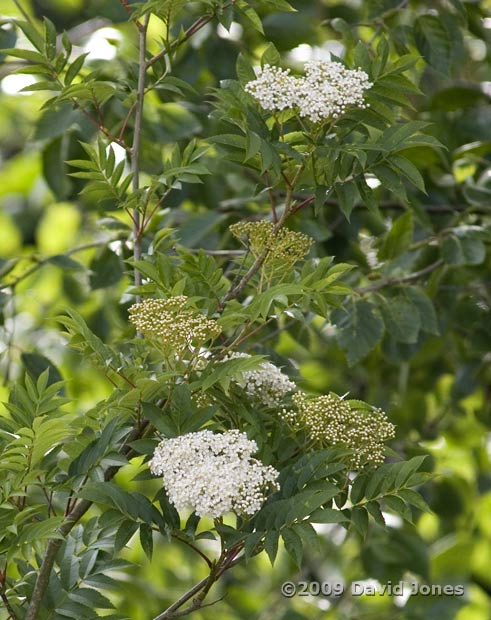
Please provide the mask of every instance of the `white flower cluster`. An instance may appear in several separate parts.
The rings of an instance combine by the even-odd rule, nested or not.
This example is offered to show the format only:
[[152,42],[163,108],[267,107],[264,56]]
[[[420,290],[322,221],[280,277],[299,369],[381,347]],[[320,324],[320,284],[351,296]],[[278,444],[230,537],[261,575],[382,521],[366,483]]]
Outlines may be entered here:
[[290,74],[290,69],[283,70],[283,69],[265,64],[263,68],[259,70],[256,80],[248,82],[244,89],[255,98],[265,110],[280,111],[297,106],[299,80]]
[[163,484],[170,500],[178,511],[191,508],[200,516],[207,516],[217,518],[230,512],[251,515],[258,511],[266,498],[265,494],[268,489],[279,489],[276,480],[279,474],[273,467],[264,465],[250,455],[257,450],[256,442],[248,439],[246,434],[236,430],[231,430],[224,433],[214,433],[208,430],[198,432],[186,434],[176,438],[164,439],[157,447],[149,464],[152,474],[163,476]]
[[[296,384],[289,379],[282,371],[270,362],[263,362],[257,369],[243,372],[243,382],[241,385],[249,396],[268,407],[275,407],[279,405],[284,397],[289,393],[297,389]],[[250,355],[240,352],[234,352],[227,355],[224,359],[249,358]]]
[[305,63],[305,76],[297,78],[291,75],[289,69],[284,70],[280,68],[267,65],[260,71],[256,79],[246,84],[245,90],[254,97],[265,110],[280,111],[287,109],[296,109],[301,117],[305,117],[315,123],[337,118],[346,112],[347,106],[353,106],[365,108],[364,93],[373,85],[369,80],[369,76],[361,69],[350,70],[344,67],[341,63],[322,60],[315,60]]

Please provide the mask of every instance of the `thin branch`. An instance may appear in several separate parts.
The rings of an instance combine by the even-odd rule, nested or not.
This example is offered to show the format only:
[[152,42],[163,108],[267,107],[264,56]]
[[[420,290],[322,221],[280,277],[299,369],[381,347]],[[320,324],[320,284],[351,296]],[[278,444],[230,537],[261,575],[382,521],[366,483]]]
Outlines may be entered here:
[[272,188],[270,184],[270,181],[268,172],[266,170],[265,175],[266,183],[268,187],[267,188],[269,198],[272,212],[273,220],[274,223],[276,224],[278,220],[277,212],[276,207],[276,198]]
[[300,210],[308,206],[314,202],[315,200],[315,196],[310,196],[294,207],[292,208],[291,213],[291,214],[295,214],[296,213]]
[[57,516],[56,512],[53,506],[53,492],[52,490],[49,494],[43,485],[41,478],[38,475],[38,480],[41,486],[43,493],[45,497],[48,502],[48,519],[51,515],[51,513],[55,516]]
[[368,293],[380,290],[389,286],[393,286],[413,282],[431,273],[444,264],[444,259],[438,259],[438,260],[420,270],[399,278],[390,278],[384,279],[366,287],[355,289],[356,292],[362,295]]
[[267,256],[269,249],[266,247],[257,257],[256,259],[244,276],[241,279],[238,284],[229,290],[220,302],[220,307],[223,308],[224,304],[228,301],[237,297],[242,291],[248,283],[254,276],[263,264]]
[[223,600],[225,596],[222,596],[209,603],[204,604],[199,601],[194,602],[193,604],[182,610],[174,612],[171,618],[176,618],[185,616],[193,612],[203,608],[210,607]]
[[211,250],[203,248],[186,248],[187,251],[191,253],[196,254],[200,252],[204,252],[209,255],[214,256],[225,256],[238,257],[246,255],[249,252],[246,250]]
[[[160,52],[150,58],[145,65],[147,69],[166,56],[171,51],[175,50],[200,30],[214,18],[213,14],[208,16],[203,16],[197,19],[184,33],[181,37],[173,41],[173,43],[167,48],[162,49]],[[230,5],[226,5],[222,8],[225,8]]]
[[125,132],[128,123],[136,107],[137,102],[135,101],[130,107],[124,120],[118,137],[119,140],[123,141],[124,132]]
[[14,288],[22,281],[34,273],[39,269],[52,261],[59,256],[70,256],[79,252],[105,245],[114,241],[121,240],[118,236],[117,238],[91,242],[77,246],[63,253],[50,256],[36,261],[34,265],[8,283],[4,284],[0,286],[0,291],[10,288]]
[[[147,69],[166,56],[169,52],[177,49],[211,21],[215,18],[215,13],[198,18],[179,38],[174,40],[167,48],[164,48],[159,52],[147,60],[146,65]],[[222,11],[232,6],[236,3],[236,0],[232,0],[221,7]]]
[[9,617],[13,620],[18,620],[18,617],[16,613],[12,607],[9,601],[5,592],[5,587],[3,584],[0,590],[0,597],[4,604],[6,609],[9,614]]
[[[140,187],[140,155],[141,139],[146,71],[147,66],[145,62],[148,24],[149,24],[150,14],[147,14],[139,31],[139,63],[137,93],[135,112],[135,118],[134,137],[132,147],[132,160],[131,160],[133,176],[132,183],[132,188],[133,192],[137,192]],[[141,240],[142,234],[140,213],[137,206],[133,211],[134,260],[138,262],[141,258]],[[141,286],[141,273],[135,268],[134,275],[134,283],[136,287]]]
[[[226,302],[237,297],[262,266],[270,251],[268,247],[265,247],[257,257],[254,262],[246,273],[237,284],[229,290],[220,302],[220,307],[223,307]],[[273,235],[277,233],[284,223],[288,216],[288,209],[285,209],[280,219],[275,226],[273,230]]]
[[31,22],[29,15],[27,13],[18,0],[13,0],[13,1],[15,5],[22,15],[27,22]]
[[75,98],[71,98],[71,101],[75,108],[79,109],[90,122],[102,133],[111,141],[114,142],[123,148],[126,152],[131,153],[131,148],[121,139],[111,134],[111,133],[104,125],[83,108]]
[[[468,209],[467,204],[463,208],[457,205],[445,204],[424,204],[420,206],[423,211],[430,213],[454,213],[462,212]],[[292,214],[309,205],[315,200],[315,196],[307,196],[301,193],[293,193],[293,199],[302,201],[292,209]],[[407,205],[392,201],[387,201],[379,203],[378,208],[384,210],[403,210],[407,209]],[[489,208],[473,208],[471,213],[484,214],[490,214]],[[337,200],[331,199],[326,199],[323,204],[326,206],[331,206],[335,207],[339,204]],[[367,207],[363,204],[359,203],[354,206],[355,209],[362,209]],[[279,196],[286,197],[286,191],[278,192]],[[219,204],[226,207],[226,200]]]
[[[244,558],[243,554],[241,557],[236,557],[230,562],[225,562],[224,564],[217,568],[214,581],[210,584],[210,578],[211,574],[199,582],[189,590],[174,603],[164,611],[152,620],[168,620],[188,614],[198,609],[203,606],[203,590],[208,586],[209,590],[213,584],[225,571],[230,569]],[[201,598],[195,601],[187,608],[179,612],[178,609],[195,596],[199,594],[200,593]]]
[[[262,266],[267,257],[270,249],[266,246],[256,259],[249,269],[239,282],[229,290],[220,302],[219,307],[222,308],[226,302],[237,297]],[[292,211],[293,190],[305,168],[306,161],[299,166],[299,167],[294,177],[291,181],[285,177],[285,182],[287,182],[287,188],[283,213],[279,219],[275,224],[273,230],[273,237],[281,229],[287,218],[291,215]]]
[[[38,620],[38,616],[49,581],[56,557],[57,553],[66,537],[78,522],[92,506],[92,502],[84,499],[74,507],[63,523],[56,531],[63,538],[49,539],[41,566],[40,566],[31,599],[24,620]],[[136,424],[128,435],[123,445],[120,450],[120,453],[129,458],[134,454],[129,444],[142,436],[146,428],[147,424]],[[107,481],[111,480],[119,470],[121,466],[111,466],[106,470],[104,478]]]
[[[37,620],[39,611],[48,585],[51,573],[57,553],[61,546],[63,541],[61,538],[57,539],[50,539],[47,545],[43,560],[39,570],[31,599],[25,618],[25,620]],[[81,519],[93,503],[87,500],[82,500],[73,512],[68,516],[66,521],[58,528],[58,533],[64,538],[68,535],[75,525]]]
[[[129,0],[120,0],[120,3],[126,11],[130,18],[132,19],[132,13],[133,15],[132,9],[128,1]],[[135,19],[135,23],[138,29],[140,30],[142,29],[142,25],[140,21]]]
[[165,200],[169,195],[172,191],[172,187],[166,190],[157,202],[148,215],[143,218],[142,230],[144,231],[157,211],[162,205]]
[[199,582],[189,590],[174,603],[163,612],[154,618],[153,620],[166,620],[175,617],[174,613],[183,605],[205,587],[208,581],[209,577],[208,576]]
[[277,318],[273,316],[268,319],[253,329],[247,334],[247,329],[252,325],[248,322],[245,324],[236,338],[221,351],[221,357],[229,351],[233,349],[241,344],[246,340],[258,332],[264,327],[271,323],[273,321]]

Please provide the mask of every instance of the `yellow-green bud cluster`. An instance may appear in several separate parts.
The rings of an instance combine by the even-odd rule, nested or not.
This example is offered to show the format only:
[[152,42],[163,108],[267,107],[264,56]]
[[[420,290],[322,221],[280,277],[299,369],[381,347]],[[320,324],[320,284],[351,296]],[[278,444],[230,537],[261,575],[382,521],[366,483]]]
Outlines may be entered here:
[[297,410],[283,410],[282,417],[295,427],[305,429],[313,439],[325,445],[342,445],[354,451],[349,465],[356,470],[368,463],[379,464],[384,460],[384,443],[395,435],[395,429],[382,410],[374,407],[369,410],[358,408],[334,394],[324,395],[310,399],[305,393],[299,392],[292,397]]
[[275,226],[272,222],[264,221],[256,222],[239,222],[230,226],[230,230],[234,236],[247,246],[255,257],[261,256],[266,249],[267,254],[264,261],[264,265],[276,263],[286,266],[290,266],[305,257],[314,241],[308,235],[285,228],[275,230]]
[[194,346],[199,346],[209,340],[216,338],[222,330],[215,321],[187,307],[188,298],[184,296],[177,296],[166,299],[147,299],[132,306],[129,310],[130,320],[135,326],[138,331],[147,337],[156,340],[168,350],[178,356],[188,349]]

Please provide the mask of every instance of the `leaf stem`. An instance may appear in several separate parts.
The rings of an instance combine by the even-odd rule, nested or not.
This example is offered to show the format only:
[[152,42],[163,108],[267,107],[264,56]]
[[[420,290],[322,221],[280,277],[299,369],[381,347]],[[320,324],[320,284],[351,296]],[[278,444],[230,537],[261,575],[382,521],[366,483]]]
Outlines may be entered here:
[[188,546],[189,547],[201,557],[207,564],[210,569],[212,566],[212,561],[196,546],[192,544],[192,543],[181,537],[176,534],[172,534],[172,537]]

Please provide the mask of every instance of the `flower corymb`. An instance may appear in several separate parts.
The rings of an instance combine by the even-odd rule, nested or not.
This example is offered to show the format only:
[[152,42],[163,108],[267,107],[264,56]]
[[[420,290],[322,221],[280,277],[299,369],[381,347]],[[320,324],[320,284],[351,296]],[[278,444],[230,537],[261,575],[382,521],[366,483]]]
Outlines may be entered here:
[[276,231],[273,222],[262,220],[261,221],[237,222],[229,227],[232,234],[249,248],[253,256],[257,257],[266,252],[264,264],[269,265],[275,263],[285,267],[291,266],[306,256],[314,241],[311,237],[303,233],[294,231],[283,227]]
[[197,515],[218,518],[230,512],[240,514],[251,515],[258,511],[265,500],[267,489],[277,489],[276,479],[279,473],[272,467],[265,465],[250,456],[257,450],[257,443],[248,439],[246,434],[233,429],[220,434],[204,430],[199,432],[189,433],[176,438],[164,439],[157,447],[149,464],[152,474],[163,476],[163,484],[170,500],[178,510],[190,509],[196,511]]
[[305,63],[305,76],[295,77],[291,75],[289,70],[270,66],[266,64],[259,72],[257,78],[246,84],[245,90],[255,98],[262,108],[269,111],[278,112],[287,109],[293,109],[302,117],[307,118],[314,123],[336,119],[345,113],[349,106],[366,108],[364,97],[365,91],[372,87],[369,77],[362,69],[348,69],[338,62],[333,62],[322,60],[314,60]]
[[166,299],[147,299],[132,306],[129,310],[130,319],[138,331],[147,337],[160,341],[164,347],[176,355],[180,354],[192,346],[198,346],[211,339],[215,338],[222,332],[216,321],[207,318],[198,312],[187,308],[188,297],[184,296],[176,296]]
[[294,426],[305,429],[314,440],[326,445],[343,445],[353,450],[353,454],[350,465],[355,469],[359,468],[367,463],[380,464],[384,459],[384,445],[387,440],[394,437],[395,431],[394,425],[389,421],[383,411],[374,407],[364,408],[353,406],[347,401],[334,394],[323,395],[318,397],[310,398],[304,393],[300,392],[293,396],[293,400],[296,406],[296,410],[283,410],[282,417]]

